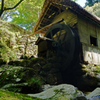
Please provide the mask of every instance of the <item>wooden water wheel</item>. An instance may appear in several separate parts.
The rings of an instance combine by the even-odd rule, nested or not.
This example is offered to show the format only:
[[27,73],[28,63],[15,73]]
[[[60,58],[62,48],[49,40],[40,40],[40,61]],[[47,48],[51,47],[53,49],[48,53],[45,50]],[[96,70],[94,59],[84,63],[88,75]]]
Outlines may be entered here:
[[79,56],[80,46],[80,42],[78,34],[74,29],[72,29],[68,26],[64,24],[56,24],[52,26],[48,29],[48,30],[45,35],[45,37],[52,39],[52,40],[56,42],[52,42],[52,47],[56,49],[57,55],[59,57],[61,57],[63,66],[62,70],[63,70],[67,69],[65,68],[71,65],[73,63],[77,61],[75,60],[77,60]]

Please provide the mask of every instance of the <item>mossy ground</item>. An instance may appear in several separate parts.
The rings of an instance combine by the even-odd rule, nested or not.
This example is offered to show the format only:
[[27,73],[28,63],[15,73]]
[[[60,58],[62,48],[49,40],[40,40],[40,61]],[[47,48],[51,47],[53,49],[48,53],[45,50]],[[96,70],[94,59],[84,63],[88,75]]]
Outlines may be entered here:
[[0,89],[0,100],[43,100],[43,99],[32,97],[30,97],[24,94],[16,93],[4,90]]

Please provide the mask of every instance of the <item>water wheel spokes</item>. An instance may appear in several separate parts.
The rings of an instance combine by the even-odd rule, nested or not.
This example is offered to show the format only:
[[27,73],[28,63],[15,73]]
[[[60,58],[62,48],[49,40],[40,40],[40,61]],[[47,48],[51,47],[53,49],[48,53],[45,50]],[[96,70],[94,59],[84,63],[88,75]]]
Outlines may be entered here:
[[[55,41],[57,50],[57,56],[61,57],[63,61],[62,63],[63,63],[67,64],[63,66],[65,67],[68,66],[66,67],[70,66],[71,62],[72,63],[76,56],[78,57],[79,55],[79,51],[77,50],[81,47],[79,46],[80,42],[78,38],[79,38],[77,33],[74,33],[70,27],[64,24],[56,24],[52,26],[51,26],[47,32],[46,31],[45,37],[49,38]],[[62,69],[64,69],[63,67]],[[78,54],[75,54],[76,53]]]

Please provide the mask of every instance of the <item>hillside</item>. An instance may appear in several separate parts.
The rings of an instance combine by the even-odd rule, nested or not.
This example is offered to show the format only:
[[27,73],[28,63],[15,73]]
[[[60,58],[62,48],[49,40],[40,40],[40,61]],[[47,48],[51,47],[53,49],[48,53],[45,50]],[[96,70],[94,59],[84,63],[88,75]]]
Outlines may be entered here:
[[4,21],[1,21],[0,19],[0,59],[1,59],[6,62],[9,62],[11,60],[15,60],[19,58],[23,55],[25,55],[29,57],[33,55],[37,56],[36,55],[37,49],[35,45],[33,44],[35,44],[36,36],[30,37],[29,38],[27,37],[30,33],[31,35],[31,32],[27,31],[24,29],[14,24]]
[[[25,94],[29,94],[29,96],[38,97],[44,99],[44,98],[40,97],[42,96],[35,93],[39,93],[43,95],[43,97],[46,97],[45,94],[53,94],[49,100],[65,100],[61,98],[67,97],[69,97],[68,95],[64,94],[65,92],[61,91],[63,90],[58,88],[58,89],[53,88],[53,86],[58,86],[55,88],[59,87],[62,84],[71,84],[72,85],[70,90],[71,92],[72,94],[71,98],[75,98],[80,95],[75,94],[79,91],[75,88],[73,89],[73,85],[79,89],[79,90],[89,92],[93,91],[95,88],[100,87],[100,66],[89,64],[80,63],[80,62],[73,66],[68,67],[65,74],[62,74],[62,64],[61,61],[63,60],[58,58],[60,57],[54,56],[47,59],[40,57],[36,58],[37,54],[37,47],[34,45],[37,37],[36,36],[28,37],[28,35],[32,33],[30,32],[29,32],[22,28],[16,25],[4,21],[0,21],[0,88],[4,90],[2,90],[0,90],[0,100],[2,100],[2,98],[7,98],[7,99],[4,100],[8,100],[9,96],[9,100],[35,100],[40,100],[42,99],[35,98],[35,99],[25,96],[22,95]],[[57,98],[56,96],[60,97],[61,99],[55,99],[53,98]],[[23,93],[21,94],[17,94],[14,92]],[[23,56],[23,60],[19,58]],[[25,56],[29,58],[28,59],[24,58]],[[76,91],[73,95],[73,91]],[[70,86],[68,85],[68,89]],[[8,90],[8,92],[4,91]],[[70,100],[71,99],[67,99],[66,100]],[[47,89],[52,88],[49,90]],[[77,99],[77,100],[81,100],[80,99]],[[66,91],[70,92],[67,90],[66,90]],[[11,92],[9,92],[9,91],[13,91]],[[84,100],[85,99],[81,99],[82,100]],[[48,91],[43,91],[46,90]]]

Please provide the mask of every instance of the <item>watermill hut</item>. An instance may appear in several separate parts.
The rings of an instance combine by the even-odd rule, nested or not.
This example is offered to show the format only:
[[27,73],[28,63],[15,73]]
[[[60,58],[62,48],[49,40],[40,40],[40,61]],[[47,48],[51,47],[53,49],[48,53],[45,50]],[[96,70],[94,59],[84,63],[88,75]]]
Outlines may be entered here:
[[[58,23],[63,23],[70,26],[71,27],[75,30],[76,30],[78,34],[80,39],[81,45],[80,55],[81,55],[80,59],[86,62],[96,64],[100,64],[100,18],[90,13],[84,9],[76,3],[70,0],[45,0],[42,10],[38,19],[34,27],[34,34],[38,33],[41,34],[45,35],[49,28],[54,25]],[[39,44],[41,39],[38,39],[37,44]]]

